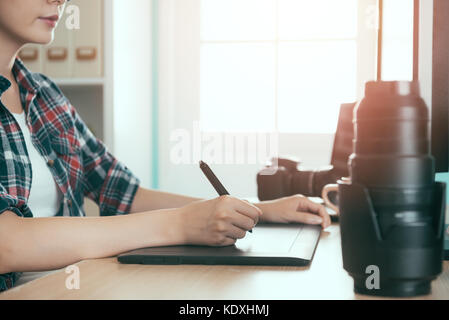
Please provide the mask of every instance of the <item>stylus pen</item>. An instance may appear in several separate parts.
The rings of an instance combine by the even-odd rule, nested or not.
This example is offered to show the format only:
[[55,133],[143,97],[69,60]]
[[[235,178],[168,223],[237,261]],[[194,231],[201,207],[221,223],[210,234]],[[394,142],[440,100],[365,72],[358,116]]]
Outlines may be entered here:
[[[220,196],[227,195],[229,195],[229,193],[222,184],[207,164],[206,162],[200,161],[200,168],[214,188]],[[249,230],[250,233],[252,233],[252,230]]]

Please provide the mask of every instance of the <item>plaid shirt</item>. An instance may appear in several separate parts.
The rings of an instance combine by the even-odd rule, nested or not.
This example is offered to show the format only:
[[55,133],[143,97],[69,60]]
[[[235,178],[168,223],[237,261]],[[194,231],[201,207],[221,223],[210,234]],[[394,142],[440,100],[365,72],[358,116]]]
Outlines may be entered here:
[[[16,60],[12,71],[20,90],[20,97],[25,111],[27,123],[31,133],[33,143],[48,165],[56,183],[64,196],[58,212],[56,216],[85,216],[83,208],[84,197],[87,196],[98,204],[102,216],[125,214],[129,212],[140,182],[128,169],[110,154],[104,144],[95,138],[72,105],[56,85],[44,75],[29,72],[20,59]],[[32,181],[32,169],[21,130],[14,117],[0,101],[0,214],[6,211],[11,211],[24,218],[32,218],[33,214],[27,205]],[[0,274],[0,291],[10,288],[19,277],[20,273]],[[12,84],[0,75],[0,97]]]

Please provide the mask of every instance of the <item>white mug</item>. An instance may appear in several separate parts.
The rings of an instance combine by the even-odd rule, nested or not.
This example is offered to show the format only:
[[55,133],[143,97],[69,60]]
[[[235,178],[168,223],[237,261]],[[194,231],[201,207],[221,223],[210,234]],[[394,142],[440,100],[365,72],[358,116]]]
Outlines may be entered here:
[[325,186],[322,191],[322,198],[326,206],[330,207],[333,210],[339,215],[339,209],[337,205],[330,201],[328,194],[331,192],[338,192],[338,185],[336,184],[329,184]]
[[[339,215],[339,206],[330,201],[328,194],[331,192],[338,192],[338,184],[328,184],[323,188],[322,193],[322,198],[326,206],[330,207],[333,210]],[[340,179],[342,180],[340,181],[345,182],[347,183],[351,181],[351,179],[347,177],[344,177]]]

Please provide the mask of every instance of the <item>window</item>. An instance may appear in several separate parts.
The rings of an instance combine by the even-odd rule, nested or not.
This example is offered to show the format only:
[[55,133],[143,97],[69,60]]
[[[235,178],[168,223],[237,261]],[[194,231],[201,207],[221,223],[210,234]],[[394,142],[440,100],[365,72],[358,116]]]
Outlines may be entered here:
[[[158,0],[158,89],[160,172],[160,187],[167,191],[199,197],[216,196],[207,184],[178,183],[181,181],[191,181],[198,176],[198,155],[207,161],[209,146],[213,145],[213,137],[253,136],[276,137],[278,141],[278,154],[282,156],[296,156],[304,166],[315,168],[329,164],[340,103],[354,102],[363,97],[365,81],[375,80],[376,70],[378,0]],[[235,196],[254,196],[257,189],[255,176],[269,157],[257,155],[257,165],[246,159],[244,164],[214,164],[214,168]],[[173,133],[182,130],[190,141],[190,164],[176,164],[172,162]],[[245,159],[249,149],[245,147]]]
[[258,132],[277,131],[284,133],[331,133],[335,131],[340,103],[357,101],[357,56],[358,0],[201,0],[200,107],[200,125],[202,131],[245,132]]
[[382,80],[388,81],[391,80],[405,80],[409,81],[413,80],[413,44],[414,0],[383,0],[383,39],[382,62]]

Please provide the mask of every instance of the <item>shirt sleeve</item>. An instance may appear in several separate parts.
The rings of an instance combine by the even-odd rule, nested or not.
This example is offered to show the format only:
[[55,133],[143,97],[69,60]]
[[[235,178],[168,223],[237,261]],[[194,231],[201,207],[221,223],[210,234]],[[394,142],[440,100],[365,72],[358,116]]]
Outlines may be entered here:
[[20,277],[22,273],[21,273],[13,272],[15,273],[1,274],[0,275],[0,292],[5,291],[12,288],[17,281]]
[[[18,209],[17,205],[18,201],[14,198],[9,195],[6,190],[2,184],[0,184],[0,215],[7,211],[10,211],[21,217],[24,216],[20,209]],[[15,283],[18,279],[20,277],[20,273],[9,273],[7,274],[0,274],[0,292],[7,290],[13,287]]]
[[7,211],[10,211],[21,217],[23,217],[24,216],[21,210],[17,207],[18,203],[17,199],[9,195],[3,185],[0,182],[0,214],[2,214]]
[[99,205],[101,216],[121,215],[129,213],[136,193],[139,187],[140,181],[127,167],[110,154],[103,142],[96,138],[81,118],[73,106],[69,104],[78,134],[81,147],[83,171],[83,181],[85,189],[85,195],[94,201]]

